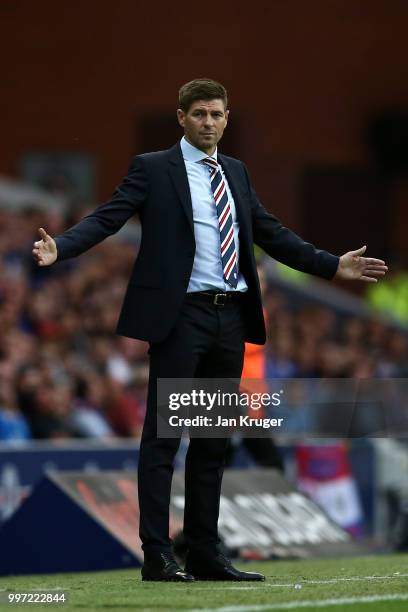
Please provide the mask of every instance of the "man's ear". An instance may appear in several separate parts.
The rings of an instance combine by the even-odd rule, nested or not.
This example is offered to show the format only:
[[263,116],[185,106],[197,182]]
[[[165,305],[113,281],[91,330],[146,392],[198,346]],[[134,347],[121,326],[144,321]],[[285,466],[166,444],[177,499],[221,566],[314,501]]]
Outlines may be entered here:
[[185,123],[185,114],[183,110],[181,109],[177,109],[177,115],[178,121],[181,127],[184,127]]
[[227,110],[225,112],[225,119],[227,125],[228,122],[229,112],[231,111]]

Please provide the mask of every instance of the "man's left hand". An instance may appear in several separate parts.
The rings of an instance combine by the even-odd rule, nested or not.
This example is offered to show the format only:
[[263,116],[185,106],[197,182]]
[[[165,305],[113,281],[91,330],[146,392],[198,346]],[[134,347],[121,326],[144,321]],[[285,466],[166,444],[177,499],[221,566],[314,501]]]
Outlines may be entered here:
[[345,280],[361,280],[367,282],[377,282],[378,278],[384,276],[388,269],[384,261],[380,260],[380,259],[361,257],[368,247],[364,246],[355,251],[351,251],[346,253],[340,257],[338,268],[334,278],[339,278]]

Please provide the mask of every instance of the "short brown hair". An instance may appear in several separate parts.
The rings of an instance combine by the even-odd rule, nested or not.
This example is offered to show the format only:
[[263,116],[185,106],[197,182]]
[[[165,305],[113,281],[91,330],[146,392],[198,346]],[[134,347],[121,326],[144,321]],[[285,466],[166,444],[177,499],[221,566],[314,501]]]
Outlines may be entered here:
[[188,112],[191,106],[195,101],[202,100],[222,99],[226,110],[228,101],[227,96],[227,92],[224,86],[211,79],[201,78],[199,79],[195,79],[183,85],[179,91],[179,106],[184,112]]

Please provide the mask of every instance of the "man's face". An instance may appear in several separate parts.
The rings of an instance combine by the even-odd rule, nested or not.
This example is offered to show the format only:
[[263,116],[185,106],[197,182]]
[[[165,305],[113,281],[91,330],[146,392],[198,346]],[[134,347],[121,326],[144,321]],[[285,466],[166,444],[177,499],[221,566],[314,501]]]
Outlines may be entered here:
[[210,155],[214,152],[218,142],[221,138],[227,123],[229,111],[225,110],[222,99],[215,99],[211,100],[203,100],[197,101],[192,104],[187,112],[180,109],[177,110],[177,114],[179,123],[184,129],[186,139],[194,146]]

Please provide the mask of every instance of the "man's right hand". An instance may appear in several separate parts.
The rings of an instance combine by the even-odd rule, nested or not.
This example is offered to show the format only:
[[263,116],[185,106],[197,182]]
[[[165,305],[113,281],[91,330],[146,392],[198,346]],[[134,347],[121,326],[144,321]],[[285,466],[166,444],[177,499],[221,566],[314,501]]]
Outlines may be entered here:
[[39,228],[39,233],[41,237],[41,241],[34,242],[34,247],[32,251],[34,258],[36,259],[39,266],[47,266],[52,264],[56,261],[57,257],[57,249],[56,244],[53,238],[47,234],[43,228]]

